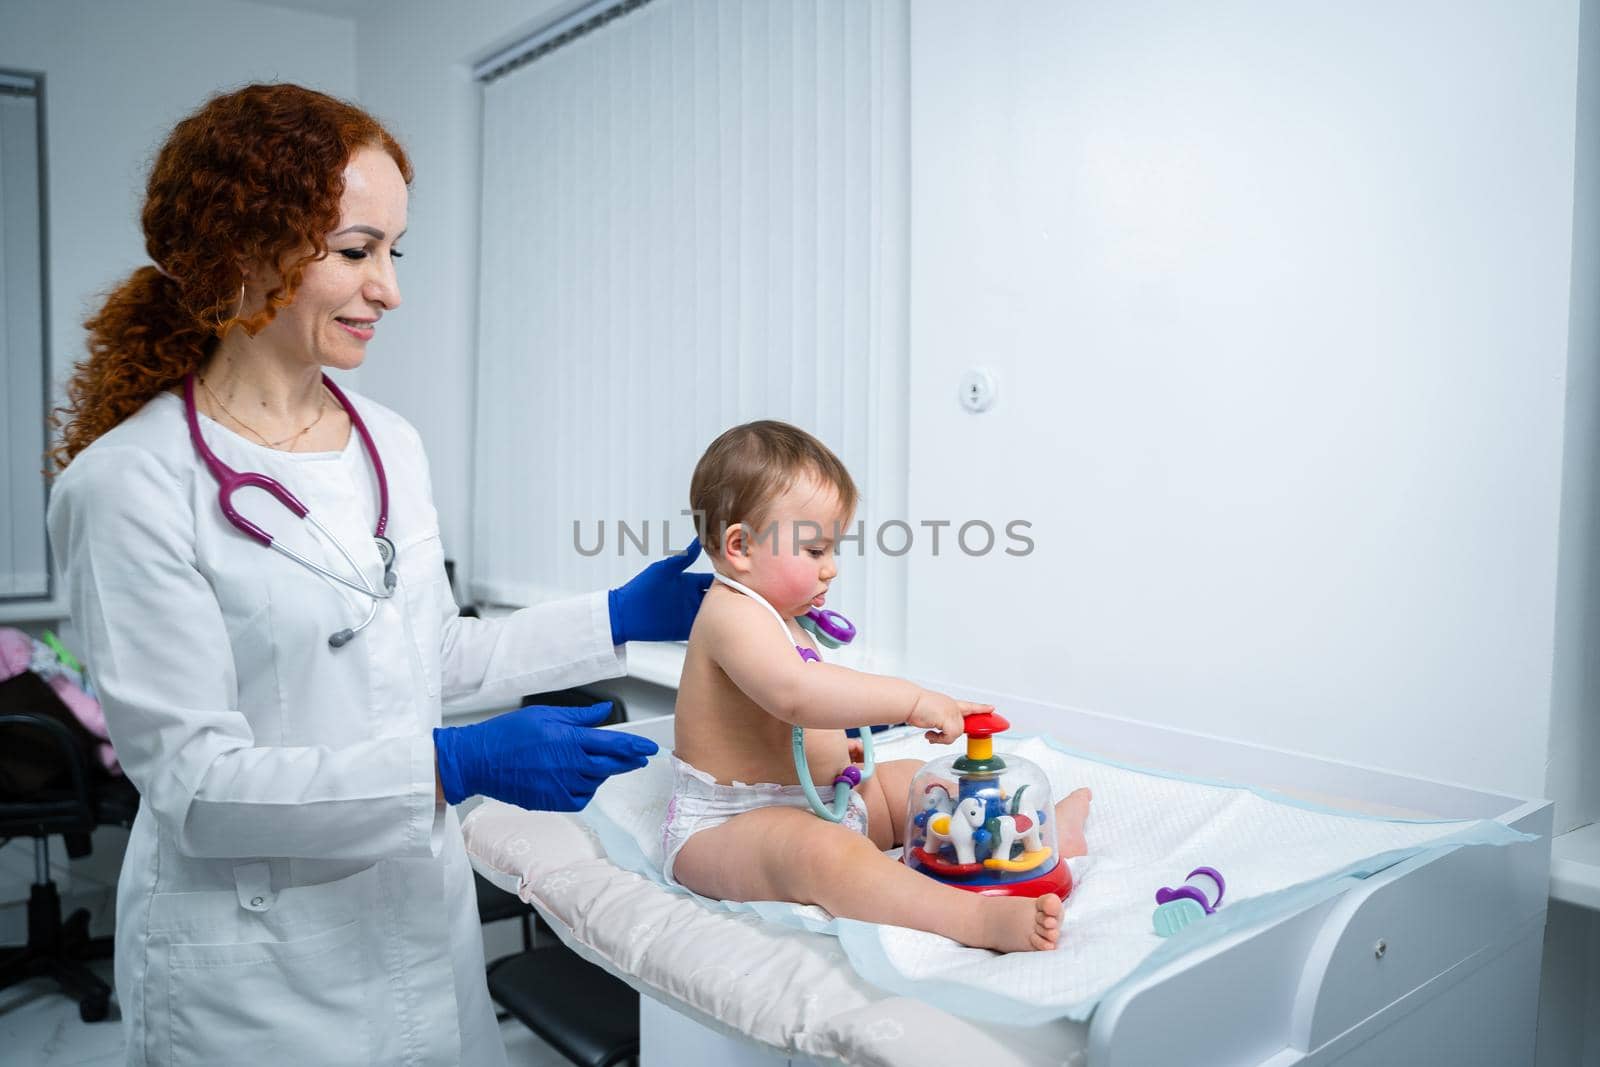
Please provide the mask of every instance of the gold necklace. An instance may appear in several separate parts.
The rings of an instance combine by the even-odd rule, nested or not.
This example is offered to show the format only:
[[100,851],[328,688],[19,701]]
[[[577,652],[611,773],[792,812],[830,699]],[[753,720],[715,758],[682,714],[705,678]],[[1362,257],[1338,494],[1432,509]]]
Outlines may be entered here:
[[201,376],[200,381],[207,394],[221,411],[240,426],[253,434],[270,448],[278,449],[286,444],[290,445],[289,451],[293,451],[293,445],[322,419],[327,409],[327,390],[325,386],[321,387],[320,403],[318,413],[312,421],[295,433],[276,442],[270,441],[261,433],[229,410],[223,403],[205,379]]

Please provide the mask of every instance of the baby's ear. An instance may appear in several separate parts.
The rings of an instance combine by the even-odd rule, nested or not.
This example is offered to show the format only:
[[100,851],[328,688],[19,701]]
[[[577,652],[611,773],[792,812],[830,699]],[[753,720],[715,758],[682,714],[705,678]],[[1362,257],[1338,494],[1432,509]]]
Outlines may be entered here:
[[746,573],[750,569],[749,554],[750,547],[748,529],[744,524],[731,524],[723,533],[720,546],[719,561],[740,573]]

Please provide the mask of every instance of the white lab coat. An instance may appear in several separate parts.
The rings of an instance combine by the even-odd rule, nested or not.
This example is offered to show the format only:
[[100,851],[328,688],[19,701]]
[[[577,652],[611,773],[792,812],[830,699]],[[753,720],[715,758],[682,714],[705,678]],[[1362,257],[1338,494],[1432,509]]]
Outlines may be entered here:
[[[220,513],[214,481],[190,444],[179,398],[164,393],[81,453],[57,479],[48,515],[54,551],[65,567],[73,618],[123,767],[143,797],[118,885],[115,971],[131,1064],[503,1064],[504,1054],[487,989],[471,872],[453,810],[436,806],[432,728],[440,723],[441,698],[516,697],[621,674],[625,661],[612,643],[604,593],[538,606],[494,622],[459,618],[447,583],[426,458],[414,428],[375,402],[352,395],[386,463],[399,585],[369,628],[340,650],[328,647],[328,634],[360,621],[367,603],[242,535]],[[383,570],[371,537],[378,507],[375,480],[357,434],[342,453],[290,454],[265,449],[202,418],[206,439],[226,464],[275,476],[344,542],[377,588]],[[241,511],[287,545],[339,574],[346,566],[336,552],[266,494],[244,489],[235,499]]]

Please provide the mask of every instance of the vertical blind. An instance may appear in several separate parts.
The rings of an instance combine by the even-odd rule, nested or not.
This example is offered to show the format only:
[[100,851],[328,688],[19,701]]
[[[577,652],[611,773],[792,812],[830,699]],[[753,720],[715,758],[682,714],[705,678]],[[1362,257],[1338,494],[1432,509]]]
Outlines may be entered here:
[[0,521],[0,599],[31,599],[49,596],[49,572],[44,515],[47,488],[42,474],[45,443],[45,365],[41,239],[41,203],[37,99],[33,92],[12,85],[9,77],[0,83],[0,365],[4,391],[0,401],[0,440],[4,441],[4,455],[0,462],[0,501],[5,509]]
[[[483,163],[472,593],[480,601],[516,604],[619,584],[652,559],[689,541],[688,486],[695,461],[717,433],[744,420],[775,417],[809,429],[841,456],[862,491],[865,556],[847,545],[831,603],[862,616],[868,662],[885,663],[903,624],[904,567],[872,546],[876,523],[903,515],[906,488],[907,236],[907,12],[904,0],[652,0],[490,81],[483,88]],[[648,556],[623,535],[648,536]]]

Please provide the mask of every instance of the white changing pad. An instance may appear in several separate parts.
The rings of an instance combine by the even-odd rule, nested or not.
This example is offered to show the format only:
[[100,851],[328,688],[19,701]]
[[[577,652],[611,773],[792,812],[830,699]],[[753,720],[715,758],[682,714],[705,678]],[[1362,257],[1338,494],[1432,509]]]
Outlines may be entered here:
[[526,810],[486,800],[462,822],[473,865],[497,885],[538,906],[567,944],[581,955],[707,1026],[799,1055],[876,1067],[920,1067],[939,1062],[982,1064],[986,1067],[1079,1067],[1086,1062],[1087,1025],[1063,1020],[1033,1027],[999,1026],[953,1018],[927,1002],[884,992],[855,973],[838,938],[759,920],[753,914],[706,906],[699,899],[612,864],[596,834],[576,816]]
[[[1347,814],[1242,787],[1157,774],[1094,759],[1041,738],[996,738],[998,750],[1022,754],[1045,769],[1057,797],[1081,785],[1095,793],[1086,833],[1090,855],[1073,863],[1075,885],[1065,907],[1062,941],[1055,952],[1000,954],[965,947],[930,933],[833,918],[821,909],[777,902],[731,903],[706,900],[665,884],[661,876],[660,825],[672,784],[669,762],[664,753],[640,771],[609,780],[584,814],[612,861],[668,891],[694,899],[705,912],[730,912],[769,928],[774,938],[787,928],[834,934],[856,974],[884,990],[916,998],[970,1019],[1031,1026],[1058,1019],[1087,1020],[1098,1002],[1120,984],[1231,930],[1304,908],[1371,874],[1427,849],[1506,844],[1530,838],[1495,821],[1423,822]],[[1156,936],[1151,925],[1155,891],[1202,865],[1220,869],[1228,883],[1223,908],[1168,940]],[[916,730],[878,736],[878,759],[927,759],[949,751],[928,744]],[[798,972],[785,997],[825,996]],[[668,934],[638,922],[635,933],[648,943]]]

